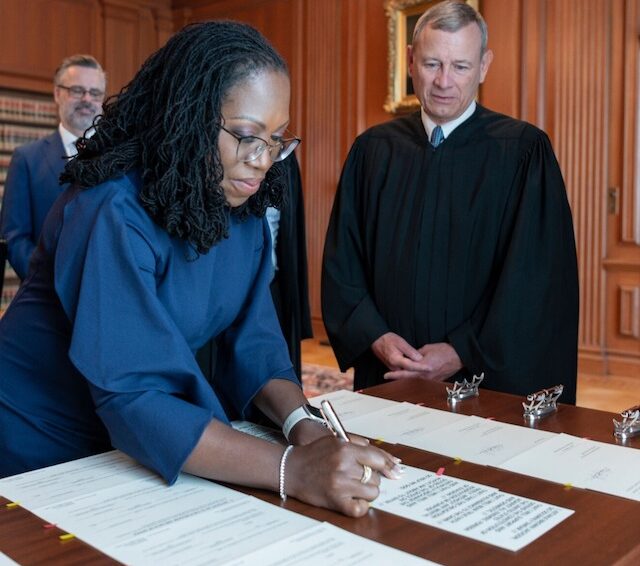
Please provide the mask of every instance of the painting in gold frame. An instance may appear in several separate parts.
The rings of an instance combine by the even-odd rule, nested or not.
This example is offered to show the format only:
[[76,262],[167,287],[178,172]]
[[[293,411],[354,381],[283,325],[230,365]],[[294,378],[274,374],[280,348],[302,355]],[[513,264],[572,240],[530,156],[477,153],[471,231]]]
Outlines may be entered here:
[[[392,113],[402,113],[412,111],[420,107],[419,102],[413,91],[412,81],[408,71],[407,52],[407,47],[411,42],[414,27],[418,19],[427,9],[442,0],[388,0],[385,4],[385,10],[388,20],[388,53],[389,61],[388,95],[384,107],[385,111]],[[466,0],[468,4],[479,10],[478,0]]]

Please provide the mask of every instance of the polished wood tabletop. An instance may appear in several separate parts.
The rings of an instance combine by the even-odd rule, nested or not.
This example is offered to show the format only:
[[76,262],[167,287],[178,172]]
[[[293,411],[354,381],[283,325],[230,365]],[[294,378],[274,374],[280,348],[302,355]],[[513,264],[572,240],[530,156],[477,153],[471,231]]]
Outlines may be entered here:
[[[513,552],[373,509],[363,518],[351,519],[330,511],[312,507],[292,499],[281,505],[277,495],[259,490],[241,490],[275,504],[322,521],[327,521],[356,534],[445,565],[470,564],[567,564],[573,562],[585,565],[640,564],[640,502],[591,491],[573,488],[491,467],[455,461],[451,458],[403,446],[381,444],[384,448],[401,458],[405,464],[433,471],[443,467],[447,475],[495,487],[505,492],[572,509],[574,514],[520,551]],[[44,521],[19,507],[8,508],[0,497],[0,550],[20,564],[111,564],[115,562],[77,539],[62,541],[58,538],[63,532],[56,528],[45,528]],[[368,389],[366,393],[398,401],[406,401],[463,414],[494,418],[499,421],[528,426],[523,417],[522,398],[482,389],[479,397],[464,400],[452,407],[447,404],[445,385],[417,380],[404,380]],[[557,412],[537,422],[537,428],[555,432],[562,432],[603,442],[615,443],[612,420],[616,414],[560,404]],[[640,438],[634,438],[624,445],[640,449]]]

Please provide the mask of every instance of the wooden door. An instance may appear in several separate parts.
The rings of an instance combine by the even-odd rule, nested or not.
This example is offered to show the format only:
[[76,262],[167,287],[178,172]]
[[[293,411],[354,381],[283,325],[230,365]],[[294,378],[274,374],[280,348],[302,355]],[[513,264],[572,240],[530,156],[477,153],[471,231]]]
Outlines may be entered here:
[[606,309],[605,372],[618,375],[633,375],[640,380],[640,0],[617,0],[611,3],[611,90],[609,134],[609,166],[606,192],[606,244],[603,265],[606,275]]

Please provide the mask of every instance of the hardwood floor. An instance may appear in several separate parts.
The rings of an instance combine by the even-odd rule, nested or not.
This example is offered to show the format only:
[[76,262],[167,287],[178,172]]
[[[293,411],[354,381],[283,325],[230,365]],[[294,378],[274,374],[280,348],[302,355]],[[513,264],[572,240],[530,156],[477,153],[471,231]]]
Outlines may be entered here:
[[[587,375],[579,375],[578,381],[577,404],[578,406],[618,413],[640,403],[640,378],[609,376]],[[330,346],[317,339],[310,339],[302,342],[302,362],[306,363],[339,368]]]
[[593,375],[581,374],[578,379],[577,405],[586,407],[618,413],[640,403],[640,376],[634,378],[630,377]]

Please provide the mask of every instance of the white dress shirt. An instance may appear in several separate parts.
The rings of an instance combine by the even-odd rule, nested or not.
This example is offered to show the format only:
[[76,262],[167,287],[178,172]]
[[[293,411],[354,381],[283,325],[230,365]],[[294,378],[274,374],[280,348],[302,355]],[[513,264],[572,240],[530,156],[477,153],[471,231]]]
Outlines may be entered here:
[[[464,112],[457,118],[444,124],[440,124],[443,134],[445,140],[448,137],[454,129],[469,118],[474,112],[476,108],[476,103],[474,99]],[[421,117],[428,139],[431,139],[432,130],[437,126],[434,121],[430,119],[422,107],[421,109]]]

